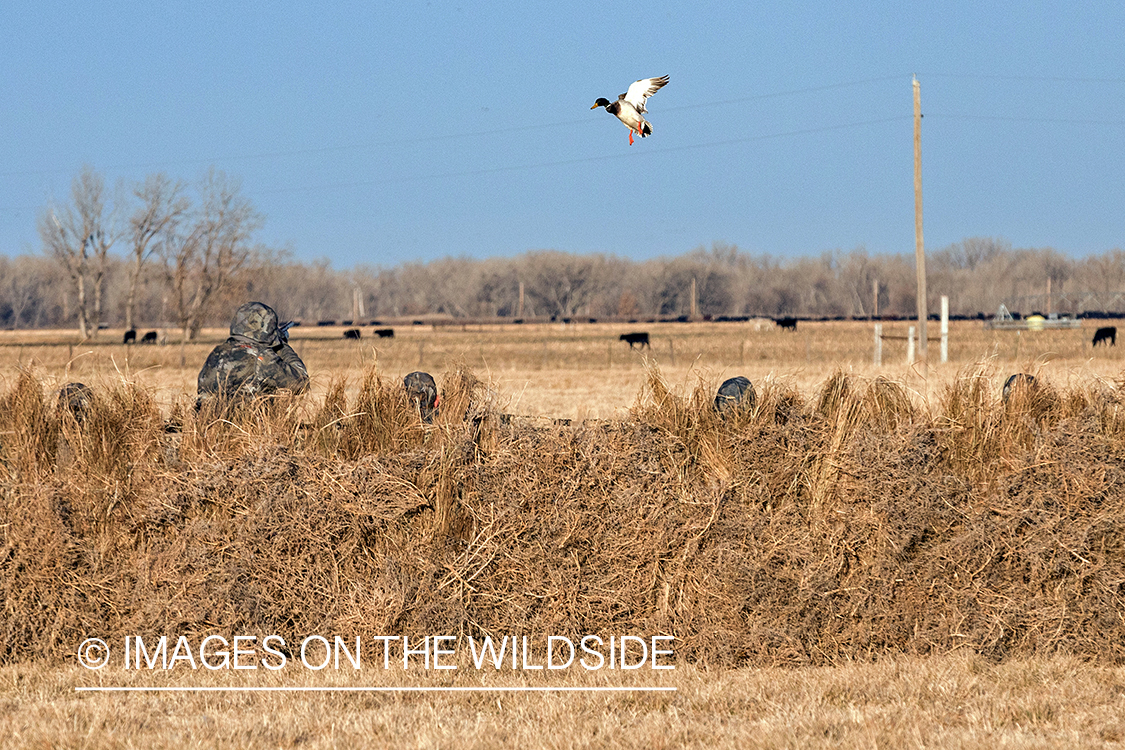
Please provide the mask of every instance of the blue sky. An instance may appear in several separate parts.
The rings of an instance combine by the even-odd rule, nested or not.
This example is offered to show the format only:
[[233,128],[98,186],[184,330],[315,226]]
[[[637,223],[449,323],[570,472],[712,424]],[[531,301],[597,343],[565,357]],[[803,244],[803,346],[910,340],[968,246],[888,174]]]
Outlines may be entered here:
[[[873,254],[914,252],[911,76],[921,80],[926,247],[934,250],[969,236],[1003,236],[1018,247],[1052,247],[1077,257],[1125,245],[1125,3],[1000,2],[627,3],[597,2],[494,4],[458,2],[296,4],[291,2],[34,2],[6,0],[0,30],[0,255],[40,252],[35,217],[49,201],[67,201],[72,177],[88,162],[113,182],[160,172],[195,181],[212,165],[242,180],[243,192],[267,218],[258,239],[307,260],[328,257],[337,268],[428,260],[445,256],[508,256],[535,249],[608,253],[640,259],[726,242],[753,253],[790,257],[863,247]],[[629,147],[626,128],[592,102],[617,96],[635,79],[666,74],[672,81],[648,101],[654,135]]]

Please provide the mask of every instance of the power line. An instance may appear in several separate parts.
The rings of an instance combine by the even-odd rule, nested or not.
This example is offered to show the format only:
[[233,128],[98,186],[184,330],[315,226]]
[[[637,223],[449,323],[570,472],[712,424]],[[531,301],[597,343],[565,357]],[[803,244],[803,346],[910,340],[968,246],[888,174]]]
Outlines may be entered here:
[[894,80],[904,80],[904,76],[894,75],[812,87],[782,91],[700,104],[683,105],[670,107],[662,107],[660,111],[665,112],[704,107],[721,106],[752,101],[756,101],[805,94],[814,93]]
[[1008,81],[1072,83],[1115,84],[1125,84],[1125,78],[1068,77],[1062,76],[1001,75],[985,74],[955,74],[933,73],[924,77],[971,80],[985,80]]
[[[107,171],[120,171],[188,165],[224,163],[354,151],[405,145],[484,137],[552,128],[569,127],[597,123],[595,119],[587,118],[499,128],[488,130],[448,133],[371,142],[263,152],[218,158],[196,158],[154,162],[140,162],[106,166]],[[665,112],[670,112],[710,107],[725,106],[738,103],[814,93],[900,79],[903,76],[885,76],[881,77],[762,94],[732,99],[660,108]],[[70,173],[72,169],[50,169],[0,172],[0,177],[27,176]]]
[[579,164],[631,158],[638,158],[671,153],[729,146],[738,144],[835,131],[909,120],[911,116],[904,115],[821,127],[796,130],[704,143],[612,154],[518,165],[505,166],[378,180],[365,180],[346,183],[338,183],[316,186],[284,188],[258,191],[258,194],[276,194],[298,192],[335,190],[340,189],[476,176]]
[[[185,159],[127,163],[105,167],[110,171],[121,171],[189,165],[215,164],[355,151],[405,145],[484,137],[551,128],[570,127],[590,124],[596,121],[588,118],[500,128],[394,139],[373,142],[270,151],[221,157]],[[888,75],[809,87],[772,92],[709,102],[687,104],[660,108],[665,113],[701,108],[727,106],[735,104],[816,93],[904,79],[903,75]],[[949,79],[1104,84],[1125,84],[1125,78],[932,73],[924,77]],[[965,115],[935,115],[946,118],[1036,122],[1066,124],[1094,124],[1119,125],[1120,121],[1025,118],[1011,118]],[[71,168],[0,172],[0,178],[71,173]]]
[[[262,195],[405,183],[513,172],[711,148],[862,127],[910,119],[906,115],[703,143],[634,152],[422,175],[380,180],[367,180],[310,187],[291,187],[260,191]],[[595,119],[583,118],[492,129],[395,139],[382,141],[263,152],[213,159],[190,159],[126,164],[107,167],[110,172],[191,164],[207,164],[332,153],[508,134],[536,130],[597,124]],[[898,74],[773,92],[731,99],[661,108],[664,113],[796,96],[905,79]],[[978,115],[959,113],[927,112],[930,118],[968,121],[1081,125],[1121,126],[1125,121],[1071,118],[1017,117],[998,115]],[[925,77],[950,79],[1115,84],[1125,83],[1125,79],[1048,76],[1020,76],[934,73]],[[69,169],[2,172],[0,177],[70,173]],[[40,206],[0,208],[0,212],[13,213],[38,210]]]
[[1021,117],[994,115],[978,115],[951,113],[939,113],[927,112],[926,116],[930,118],[957,120],[980,121],[991,121],[1021,123],[1064,124],[1093,125],[1103,125],[1116,126],[1125,125],[1125,120],[1108,120],[1065,118]]

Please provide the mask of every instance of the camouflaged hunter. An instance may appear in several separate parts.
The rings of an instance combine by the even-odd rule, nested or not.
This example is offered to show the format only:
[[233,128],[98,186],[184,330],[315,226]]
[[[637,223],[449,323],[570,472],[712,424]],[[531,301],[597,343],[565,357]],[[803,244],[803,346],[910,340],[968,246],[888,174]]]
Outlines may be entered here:
[[309,380],[306,367],[297,354],[289,345],[286,327],[279,327],[277,314],[271,307],[259,302],[243,304],[236,312],[230,326],[230,337],[210,353],[198,377],[198,391],[201,401],[218,396],[241,399],[270,394],[283,389],[298,393],[307,389]]

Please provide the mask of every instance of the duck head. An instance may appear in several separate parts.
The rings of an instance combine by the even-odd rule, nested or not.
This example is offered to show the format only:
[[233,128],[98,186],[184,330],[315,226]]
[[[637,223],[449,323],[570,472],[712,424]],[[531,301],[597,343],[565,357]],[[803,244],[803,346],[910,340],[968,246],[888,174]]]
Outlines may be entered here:
[[610,104],[609,100],[602,98],[598,98],[595,103],[591,108],[592,109],[599,107],[608,107]]

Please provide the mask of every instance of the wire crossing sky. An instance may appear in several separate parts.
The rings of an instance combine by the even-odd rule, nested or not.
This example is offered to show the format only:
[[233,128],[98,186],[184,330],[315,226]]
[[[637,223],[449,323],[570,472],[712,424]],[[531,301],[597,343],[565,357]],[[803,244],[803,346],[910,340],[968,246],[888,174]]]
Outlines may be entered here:
[[[395,9],[356,1],[317,6],[292,3],[38,3],[10,0],[0,30],[0,134],[0,254],[41,253],[35,219],[49,202],[68,202],[70,182],[85,163],[125,185],[159,170],[184,181],[197,181],[211,165],[241,179],[243,192],[267,218],[258,239],[304,260],[328,257],[337,268],[428,260],[449,255],[481,258],[539,249],[610,253],[640,260],[724,242],[754,253],[791,257],[864,247],[871,253],[913,253],[912,75],[921,80],[925,238],[931,250],[970,236],[1002,236],[1018,247],[1050,247],[1078,256],[1125,246],[1125,137],[1125,5],[1106,1],[1083,4],[951,2],[920,9],[879,1],[859,5],[813,2],[774,8],[718,3],[697,4],[580,2],[546,7],[430,2]],[[592,103],[599,97],[614,99],[636,79],[662,75],[671,81],[647,101],[653,135],[630,146],[626,127]]]

